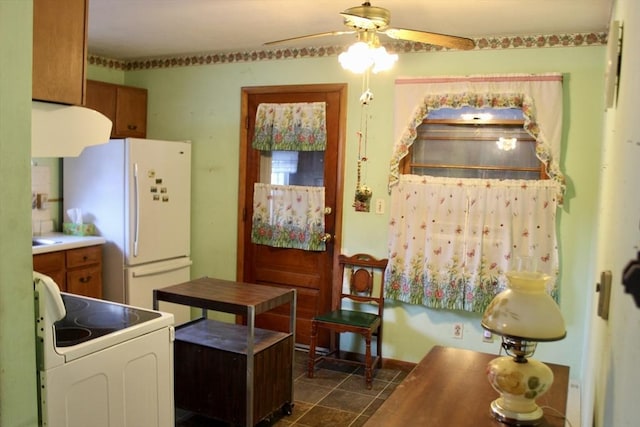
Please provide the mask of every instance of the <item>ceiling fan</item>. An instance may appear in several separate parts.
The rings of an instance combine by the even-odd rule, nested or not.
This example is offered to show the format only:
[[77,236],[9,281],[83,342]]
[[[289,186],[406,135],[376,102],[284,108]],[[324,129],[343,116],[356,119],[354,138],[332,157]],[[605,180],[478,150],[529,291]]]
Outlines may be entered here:
[[372,6],[368,0],[360,6],[349,8],[340,14],[344,19],[344,24],[352,30],[345,31],[333,31],[306,35],[273,41],[265,43],[265,45],[280,44],[296,40],[357,33],[358,39],[368,43],[377,43],[377,34],[383,34],[393,39],[412,41],[462,50],[469,50],[475,47],[474,41],[468,38],[423,31],[389,27],[390,21],[390,11],[384,8]]

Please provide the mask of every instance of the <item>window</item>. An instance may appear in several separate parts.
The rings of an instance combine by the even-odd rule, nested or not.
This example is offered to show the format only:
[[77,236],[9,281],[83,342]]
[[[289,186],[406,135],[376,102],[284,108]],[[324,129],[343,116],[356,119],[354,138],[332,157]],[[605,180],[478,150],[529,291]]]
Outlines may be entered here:
[[323,186],[324,178],[324,151],[262,151],[260,154],[260,174],[261,172],[260,182],[278,185]]
[[[385,294],[387,298],[434,308],[461,310],[482,313],[491,300],[505,285],[504,271],[510,269],[510,260],[520,257],[537,259],[537,268],[552,277],[547,284],[549,293],[556,299],[559,263],[556,235],[556,209],[562,202],[565,185],[559,166],[562,131],[562,75],[553,73],[537,75],[442,76],[397,79],[395,89],[396,138],[389,168],[389,189],[391,193],[389,231],[389,264],[385,276]],[[490,117],[481,115],[492,109]],[[499,141],[503,150],[496,150]]]
[[520,108],[496,109],[482,109],[466,107],[457,109],[451,108],[442,108],[431,111],[416,129],[416,138],[401,166],[401,173],[461,178],[506,179],[525,179],[534,180],[547,178],[543,164],[536,156],[536,140],[524,130],[524,117]]

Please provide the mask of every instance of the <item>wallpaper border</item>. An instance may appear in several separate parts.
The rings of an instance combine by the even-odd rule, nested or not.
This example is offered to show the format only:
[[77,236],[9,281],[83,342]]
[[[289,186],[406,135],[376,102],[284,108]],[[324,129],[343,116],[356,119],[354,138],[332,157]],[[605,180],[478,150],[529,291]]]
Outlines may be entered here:
[[[319,47],[288,48],[239,52],[204,53],[142,58],[125,60],[112,59],[89,53],[88,58],[88,64],[127,71],[161,68],[169,68],[257,61],[298,59],[303,58],[336,56],[345,50],[345,46],[323,46]],[[490,50],[536,48],[571,47],[607,45],[607,33],[591,33],[581,33],[550,35],[507,36],[495,36],[478,38],[474,39],[476,46],[473,50]],[[414,42],[395,42],[384,45],[388,50],[398,53],[421,53],[446,51],[450,49]]]

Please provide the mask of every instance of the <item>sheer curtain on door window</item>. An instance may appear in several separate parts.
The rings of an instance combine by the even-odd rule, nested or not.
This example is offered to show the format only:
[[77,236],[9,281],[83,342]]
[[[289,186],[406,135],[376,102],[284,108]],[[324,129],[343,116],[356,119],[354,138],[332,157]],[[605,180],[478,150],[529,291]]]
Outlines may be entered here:
[[[322,102],[309,103],[259,104],[256,115],[255,132],[251,147],[262,152],[260,164],[260,182],[254,184],[252,231],[252,242],[276,247],[293,248],[316,251],[325,250],[324,235],[324,196],[322,160],[326,144],[326,104]],[[304,173],[298,169],[302,161],[305,165]]]

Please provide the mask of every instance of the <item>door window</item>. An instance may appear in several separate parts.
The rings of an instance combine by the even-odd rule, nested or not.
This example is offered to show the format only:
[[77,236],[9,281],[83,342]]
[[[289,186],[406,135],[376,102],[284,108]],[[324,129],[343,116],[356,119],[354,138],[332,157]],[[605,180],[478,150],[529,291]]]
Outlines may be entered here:
[[278,185],[317,186],[324,186],[324,151],[260,151],[260,182],[269,184]]

